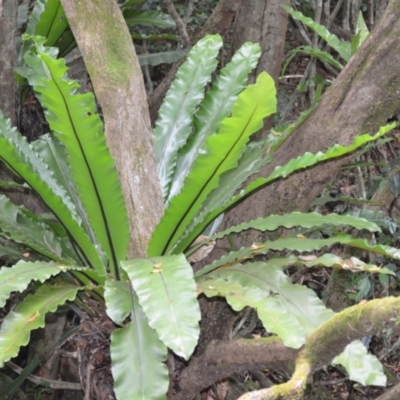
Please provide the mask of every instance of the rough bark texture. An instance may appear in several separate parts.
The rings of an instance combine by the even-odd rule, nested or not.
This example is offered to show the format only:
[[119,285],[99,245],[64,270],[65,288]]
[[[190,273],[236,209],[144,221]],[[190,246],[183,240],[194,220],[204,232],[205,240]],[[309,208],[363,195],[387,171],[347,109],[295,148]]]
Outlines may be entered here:
[[241,339],[230,341],[221,341],[215,340],[209,344],[203,356],[192,361],[187,369],[184,370],[179,379],[179,387],[180,391],[175,394],[174,400],[185,400],[192,399],[195,395],[215,382],[238,372],[255,369],[262,370],[268,368],[277,371],[284,372],[290,375],[294,369],[294,361],[298,353],[297,350],[285,347],[281,341],[275,337],[270,337],[257,340]]
[[[263,168],[259,175],[266,176],[276,167],[304,153],[321,151],[337,143],[349,145],[357,135],[368,132],[374,134],[396,111],[400,105],[400,76],[398,67],[400,62],[400,0],[392,0],[385,13],[361,48],[350,61],[321,100],[317,108],[277,152],[272,163]],[[349,158],[343,158],[305,170],[260,191],[247,199],[226,216],[223,227],[229,226],[273,213],[285,213],[295,210],[306,210],[311,201],[318,195],[340,167]],[[243,239],[246,244],[263,238],[256,233],[249,232],[238,241],[237,245],[241,245]]]
[[151,129],[148,109],[142,74],[129,31],[116,1],[98,0],[62,0],[63,6],[86,65],[104,116],[107,141],[116,163],[128,212],[131,238],[128,254],[129,258],[146,256],[149,239],[163,212],[163,204],[156,166],[155,154],[151,139]]
[[[0,78],[0,108],[3,112],[6,118],[10,118],[13,125],[16,126],[15,100],[16,84],[13,73],[15,58],[15,45],[17,22],[17,15],[18,3],[13,0],[0,1],[0,51],[1,55]],[[12,180],[13,174],[0,162],[0,179],[7,181]]]
[[207,34],[214,34],[218,33],[224,37],[228,33],[233,22],[234,22],[240,7],[244,0],[220,0],[215,8],[213,12],[200,32],[197,36],[195,40],[197,41]]
[[233,36],[232,48],[235,52],[244,42],[249,41],[261,44],[262,54],[257,69],[256,75],[263,71],[267,71],[274,79],[277,85],[281,67],[282,58],[283,58],[288,16],[281,6],[282,4],[291,5],[289,0],[280,1],[276,0],[248,0],[241,5],[236,21]]
[[15,82],[13,71],[14,67],[16,42],[17,16],[18,2],[11,0],[2,0],[0,3],[0,43],[1,57],[0,80],[0,106],[6,117],[11,119],[13,125],[16,125],[15,100],[16,80]]
[[400,327],[398,323],[400,316],[400,302],[398,298],[392,297],[387,297],[351,307],[337,314],[321,326],[307,336],[305,345],[299,350],[292,349],[285,347],[277,337],[248,340],[244,339],[228,341],[214,341],[209,344],[202,357],[192,360],[188,367],[183,371],[175,385],[174,400],[190,400],[200,391],[215,382],[236,372],[252,369],[263,369],[268,368],[285,373],[291,374],[294,370],[291,380],[284,384],[275,386],[269,389],[251,392],[239,398],[243,400],[286,399],[300,399],[309,377],[316,371],[330,362],[345,349],[348,344],[365,336],[378,334],[383,330],[393,329],[393,334],[400,334]]

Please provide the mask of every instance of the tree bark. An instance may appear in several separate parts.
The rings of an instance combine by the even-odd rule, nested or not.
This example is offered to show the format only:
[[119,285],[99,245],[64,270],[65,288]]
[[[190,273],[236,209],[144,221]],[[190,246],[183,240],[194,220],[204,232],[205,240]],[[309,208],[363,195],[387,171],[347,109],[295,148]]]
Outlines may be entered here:
[[13,72],[15,59],[16,47],[17,14],[18,6],[18,2],[11,0],[2,0],[0,3],[0,45],[2,65],[0,69],[0,107],[6,117],[11,119],[12,124],[16,125],[15,101],[16,83]]
[[[400,0],[391,0],[385,13],[361,48],[352,58],[320,101],[316,109],[275,154],[273,162],[265,166],[258,175],[267,177],[276,166],[285,164],[291,159],[308,152],[316,153],[336,144],[349,145],[357,135],[364,133],[374,134],[391,116],[395,115],[400,106],[400,76],[398,68],[400,64]],[[321,164],[293,175],[261,190],[249,197],[227,214],[222,227],[224,228],[262,216],[285,213],[295,210],[306,210],[311,201],[318,195],[342,165],[351,158],[346,157]],[[237,246],[265,239],[259,232],[249,231],[234,239]]]
[[400,327],[397,322],[400,314],[400,302],[398,298],[392,297],[374,300],[348,308],[334,316],[307,336],[304,346],[298,350],[285,347],[279,338],[273,337],[254,339],[243,339],[228,341],[214,341],[209,344],[202,356],[191,361],[188,367],[182,371],[174,385],[175,389],[174,397],[170,397],[171,400],[185,400],[192,399],[199,392],[217,381],[234,373],[252,369],[272,369],[282,373],[293,374],[291,379],[286,383],[269,388],[249,393],[239,398],[243,400],[286,399],[293,398],[300,399],[309,377],[323,366],[331,362],[333,358],[340,354],[348,344],[365,336],[378,334],[384,329],[393,329],[393,334],[400,334]]
[[128,253],[128,258],[145,257],[149,240],[163,212],[163,203],[156,165],[155,154],[152,142],[150,120],[142,74],[129,31],[117,2],[105,0],[62,0],[63,7],[88,70],[98,100],[101,106],[105,123],[105,131],[108,145],[115,160],[128,212],[131,238]]

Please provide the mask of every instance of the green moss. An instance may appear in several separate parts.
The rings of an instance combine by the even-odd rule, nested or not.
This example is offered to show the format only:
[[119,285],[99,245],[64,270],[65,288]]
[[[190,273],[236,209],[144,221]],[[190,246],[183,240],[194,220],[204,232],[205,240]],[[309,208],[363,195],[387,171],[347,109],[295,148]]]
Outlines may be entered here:
[[95,36],[100,29],[102,34],[97,37],[92,37],[92,40],[98,40],[102,42],[98,44],[104,49],[102,53],[91,55],[90,59],[85,58],[88,70],[91,75],[96,74],[107,75],[107,81],[116,86],[123,86],[129,82],[133,74],[141,73],[139,68],[136,68],[132,60],[132,46],[130,36],[126,34],[126,30],[121,28],[120,22],[125,23],[117,14],[113,13],[113,8],[117,7],[116,5],[108,4],[101,0],[92,0],[92,4],[97,5],[93,11],[83,0],[77,4],[77,11],[80,20],[87,21],[88,28],[92,31]]

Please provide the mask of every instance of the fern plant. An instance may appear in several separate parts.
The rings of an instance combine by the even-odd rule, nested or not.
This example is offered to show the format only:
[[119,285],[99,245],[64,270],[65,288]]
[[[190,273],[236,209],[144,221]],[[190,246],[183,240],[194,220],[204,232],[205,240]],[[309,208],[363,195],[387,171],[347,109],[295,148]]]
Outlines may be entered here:
[[[373,232],[380,230],[377,225],[363,219],[333,214],[327,217],[314,213],[293,213],[281,216],[273,215],[236,226],[198,242],[197,238],[216,217],[255,190],[295,171],[350,152],[371,140],[377,139],[393,128],[395,124],[381,128],[375,136],[361,135],[348,147],[336,145],[322,153],[303,155],[274,170],[270,176],[256,179],[243,188],[244,182],[263,165],[272,159],[274,152],[307,116],[303,115],[297,123],[283,131],[280,136],[272,134],[259,143],[248,143],[249,129],[259,130],[261,119],[275,112],[275,91],[271,77],[265,74],[259,76],[254,86],[248,86],[237,98],[231,112],[220,105],[220,99],[226,104],[235,100],[227,90],[246,83],[235,76],[241,71],[237,64],[244,51],[249,52],[257,59],[259,54],[258,45],[245,44],[223,70],[203,99],[203,85],[196,87],[198,67],[203,62],[202,58],[195,59],[196,52],[201,50],[200,44],[191,52],[194,62],[189,59],[179,72],[161,108],[154,132],[154,139],[166,209],[163,217],[153,235],[149,248],[149,256],[180,254],[183,250],[188,257],[198,249],[222,237],[248,229],[272,231],[282,227],[311,227],[315,230],[331,227],[346,226]],[[328,239],[282,238],[276,241],[254,244],[249,247],[234,251],[206,266],[195,274],[198,291],[208,296],[223,296],[237,312],[247,306],[255,308],[268,331],[275,333],[289,346],[299,348],[303,343],[307,334],[333,316],[311,290],[290,283],[281,269],[291,265],[322,266],[388,274],[392,271],[367,264],[356,258],[343,259],[330,253],[313,258],[291,255],[287,257],[273,258],[266,263],[247,263],[259,255],[264,255],[274,250],[286,250],[300,252],[311,252],[338,243],[398,258],[400,253],[391,247],[373,246],[364,240],[356,239],[344,232]],[[367,375],[346,363],[351,377],[364,383],[381,384],[384,380],[383,372]],[[210,44],[202,50],[207,64],[211,66],[221,42],[218,36],[208,38]],[[369,358],[366,353],[355,352],[361,364]],[[244,123],[244,113],[255,118]],[[262,99],[269,104],[260,103],[258,99]],[[250,70],[248,64],[244,78]]]
[[[298,20],[314,31],[317,34],[334,50],[338,53],[341,59],[346,63],[350,60],[351,57],[368,37],[369,33],[361,12],[359,14],[357,22],[355,34],[351,41],[341,41],[336,35],[332,33],[324,26],[317,23],[310,18],[303,15],[300,11],[296,11],[286,5],[281,5],[292,17]],[[325,51],[309,46],[301,46],[289,52],[292,53],[285,63],[282,72],[283,75],[287,67],[295,55],[299,52],[305,53],[322,61],[326,62],[338,70],[342,70],[344,66],[341,62],[337,61],[332,55]]]
[[[398,249],[375,245],[343,233],[329,239],[282,238],[272,242],[259,243],[232,252],[194,274],[187,257],[199,247],[224,236],[250,228],[271,231],[279,227],[310,226],[322,229],[326,224],[376,231],[380,227],[363,219],[346,216],[294,213],[282,216],[273,215],[230,228],[190,247],[213,220],[253,191],[293,172],[321,161],[340,156],[384,135],[394,124],[382,128],[375,136],[361,135],[348,147],[336,145],[323,153],[305,154],[274,170],[270,176],[256,179],[241,189],[242,184],[263,165],[272,159],[274,152],[293,131],[291,126],[279,136],[272,134],[260,142],[249,143],[250,136],[262,126],[262,119],[276,112],[274,81],[265,73],[261,74],[254,85],[246,85],[247,75],[256,65],[260,52],[259,45],[246,43],[220,72],[207,94],[204,89],[211,81],[222,39],[215,35],[206,37],[194,46],[165,99],[153,134],[166,209],[164,216],[154,232],[146,259],[125,260],[129,235],[125,208],[116,170],[107,146],[92,94],[76,94],[77,84],[67,78],[64,59],[57,59],[57,50],[44,45],[46,38],[25,36],[31,43],[24,57],[27,67],[25,75],[45,110],[51,133],[30,144],[0,114],[0,159],[41,196],[52,215],[35,215],[13,204],[4,196],[0,196],[0,236],[17,244],[8,251],[12,258],[19,249],[21,260],[11,267],[0,269],[0,305],[4,305],[11,292],[23,292],[33,280],[37,282],[32,291],[5,317],[0,330],[0,366],[18,354],[19,348],[27,344],[32,330],[44,326],[44,315],[67,301],[73,301],[81,290],[95,291],[104,297],[108,315],[117,327],[111,337],[111,355],[115,394],[118,399],[164,399],[169,384],[166,360],[168,348],[188,361],[198,341],[200,316],[197,295],[223,296],[234,309],[239,310],[246,306],[254,307],[269,331],[278,334],[287,346],[300,347],[307,333],[326,321],[333,315],[311,290],[291,283],[281,270],[288,265],[316,265],[384,273],[391,273],[356,259],[344,260],[329,254],[307,261],[300,255],[291,255],[266,262],[245,263],[258,255],[274,250],[308,252],[337,243],[400,258]],[[24,260],[26,246],[31,249],[29,260]]]

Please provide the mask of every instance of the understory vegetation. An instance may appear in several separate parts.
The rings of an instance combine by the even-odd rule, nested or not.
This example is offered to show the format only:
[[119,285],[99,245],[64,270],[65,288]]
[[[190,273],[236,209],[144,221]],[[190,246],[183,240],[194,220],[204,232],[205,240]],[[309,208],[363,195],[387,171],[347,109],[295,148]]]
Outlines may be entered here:
[[[340,17],[349,25],[350,38],[333,34],[337,4],[325,5],[323,14],[320,2],[300,2],[298,11],[284,4],[278,8],[292,17],[287,34],[287,48],[279,78],[259,69],[265,50],[258,42],[228,43],[232,25],[221,34],[201,30],[217,13],[235,5],[221,1],[175,2],[142,1],[98,2],[107,35],[122,31],[129,35],[87,50],[84,39],[96,36],[80,28],[79,7],[91,7],[71,0],[39,0],[19,6],[19,42],[13,68],[24,113],[18,121],[0,110],[0,159],[13,178],[0,180],[0,397],[7,399],[94,399],[143,400],[236,399],[284,399],[319,398],[359,398],[378,395],[397,380],[392,360],[398,355],[399,314],[398,285],[400,252],[397,196],[400,192],[397,115],[381,116],[379,125],[361,124],[347,142],[325,141],[322,150],[301,152],[285,160],[279,152],[296,143],[297,133],[319,112],[354,60],[372,41],[373,19],[365,5],[352,9],[346,21],[345,6]],[[309,192],[314,192],[313,182],[328,165],[336,165],[324,187],[305,208],[297,205],[253,217],[230,215],[264,190],[273,190],[301,173],[308,173]],[[129,108],[114,110],[102,99],[115,88],[128,107],[141,90],[148,95],[133,112],[140,129],[133,142],[126,143],[123,135],[112,136],[112,122],[127,119]],[[160,215],[153,228],[143,211],[154,198],[160,205],[153,215]],[[149,181],[158,191],[136,201],[135,193]],[[116,150],[135,145],[139,158],[117,157]],[[139,87],[124,78],[125,70],[139,76]],[[164,82],[170,80],[159,107],[155,106]],[[18,200],[14,195],[23,193],[36,204]],[[158,112],[150,131],[150,118],[153,108]],[[142,150],[139,139],[147,143],[152,153]],[[309,43],[298,44],[299,37],[310,37]],[[124,55],[131,48],[134,65]],[[90,63],[94,52],[102,64]],[[89,68],[75,67],[83,59]],[[100,70],[104,86],[97,85]]]

